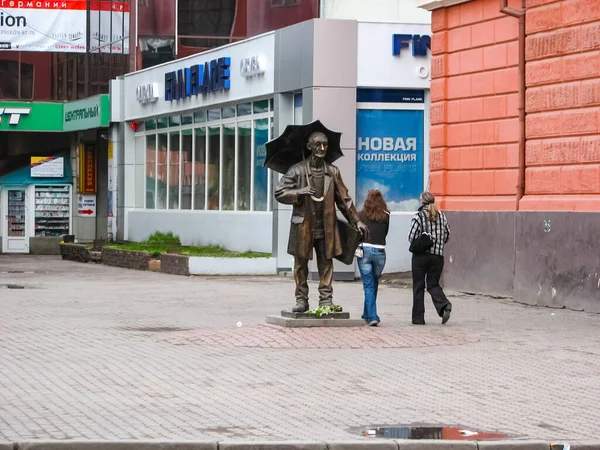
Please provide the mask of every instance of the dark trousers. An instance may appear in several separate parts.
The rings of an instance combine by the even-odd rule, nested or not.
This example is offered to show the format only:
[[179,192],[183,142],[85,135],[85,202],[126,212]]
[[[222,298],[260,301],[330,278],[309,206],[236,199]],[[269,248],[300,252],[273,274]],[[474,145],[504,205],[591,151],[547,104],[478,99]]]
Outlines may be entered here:
[[[320,281],[319,288],[319,305],[332,305],[333,289],[332,290],[333,270],[333,260],[326,257],[325,239],[314,239],[314,246],[316,254],[316,258]],[[296,292],[295,294],[297,302],[308,302],[308,295],[309,291],[307,279],[308,279],[308,264],[309,260],[297,257],[295,257],[294,272],[296,287]]]
[[439,282],[444,265],[444,259],[442,256],[427,253],[423,254],[413,254],[412,259],[413,297],[412,322],[424,322],[425,307],[424,305],[425,287],[426,287],[431,296],[438,315],[441,317],[446,307],[452,307],[441,287]]

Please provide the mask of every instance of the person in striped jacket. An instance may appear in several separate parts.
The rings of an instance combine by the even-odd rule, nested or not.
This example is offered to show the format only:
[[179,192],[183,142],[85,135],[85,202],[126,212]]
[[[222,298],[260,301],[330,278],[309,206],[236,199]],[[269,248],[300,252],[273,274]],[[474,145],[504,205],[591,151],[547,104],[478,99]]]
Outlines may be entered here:
[[450,317],[452,306],[440,285],[440,279],[444,265],[444,246],[449,241],[450,227],[444,213],[440,211],[435,203],[435,196],[430,192],[423,192],[420,197],[422,205],[412,218],[411,227],[408,238],[411,243],[423,233],[428,233],[433,241],[431,248],[422,253],[413,253],[412,262],[413,296],[412,321],[413,325],[425,325],[425,313],[424,298],[426,285],[438,314],[442,319],[442,324],[446,324]]

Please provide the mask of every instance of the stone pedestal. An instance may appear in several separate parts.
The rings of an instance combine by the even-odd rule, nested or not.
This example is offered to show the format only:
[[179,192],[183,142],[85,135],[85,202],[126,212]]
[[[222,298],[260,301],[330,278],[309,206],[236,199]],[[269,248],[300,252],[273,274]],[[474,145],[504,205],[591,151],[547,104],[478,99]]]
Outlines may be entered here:
[[273,315],[267,316],[267,323],[285,327],[345,327],[351,327],[366,326],[365,320],[360,319],[351,319],[349,313],[345,312],[339,312],[327,314],[317,318],[314,314],[304,313],[297,313],[283,310],[279,316]]

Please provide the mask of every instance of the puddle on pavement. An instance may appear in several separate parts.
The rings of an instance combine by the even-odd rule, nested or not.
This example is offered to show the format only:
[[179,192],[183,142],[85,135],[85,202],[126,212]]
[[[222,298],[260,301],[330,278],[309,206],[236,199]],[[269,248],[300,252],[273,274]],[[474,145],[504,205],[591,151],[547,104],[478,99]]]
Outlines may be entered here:
[[121,330],[126,331],[140,332],[153,333],[172,332],[185,331],[190,330],[190,328],[168,327],[144,327],[136,328],[126,327],[124,328],[120,328]]
[[362,429],[360,433],[364,436],[376,438],[405,439],[419,440],[423,439],[446,440],[487,440],[504,439],[510,437],[505,433],[485,432],[466,428],[454,427],[413,426],[383,426],[381,427],[367,427]]

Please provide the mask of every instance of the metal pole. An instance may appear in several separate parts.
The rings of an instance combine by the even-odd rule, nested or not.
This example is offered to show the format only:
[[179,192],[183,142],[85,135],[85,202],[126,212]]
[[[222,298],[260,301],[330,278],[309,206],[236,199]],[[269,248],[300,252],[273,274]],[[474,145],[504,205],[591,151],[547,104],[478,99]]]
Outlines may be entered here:
[[18,53],[18,78],[17,97],[19,99],[21,99],[22,92],[22,88],[21,83],[22,85],[21,66],[21,59],[22,55],[20,50]]
[[[112,62],[113,34],[113,0],[110,0],[110,22],[109,37],[110,43],[109,64],[109,75],[108,80],[112,80]],[[122,9],[124,6],[124,0],[121,3]]]
[[[85,64],[84,71],[85,77],[84,96],[87,97],[89,96],[90,72],[90,51],[91,35],[90,31],[91,27],[91,15],[90,17],[91,9],[91,0],[87,0],[86,5],[87,10],[86,19],[86,51],[84,56]],[[79,87],[75,86],[75,99],[79,98],[78,97],[78,88]]]

